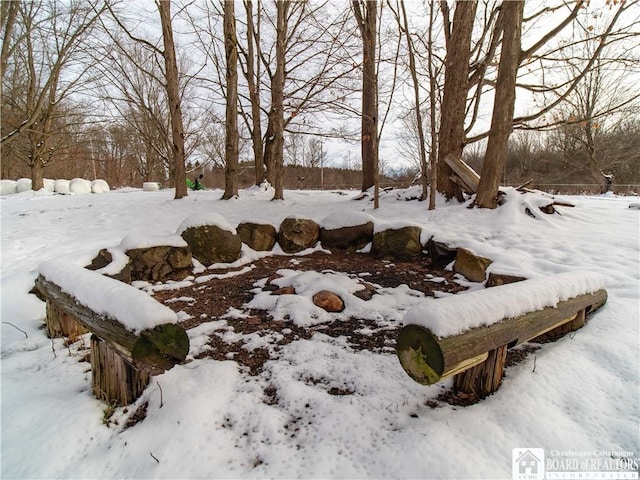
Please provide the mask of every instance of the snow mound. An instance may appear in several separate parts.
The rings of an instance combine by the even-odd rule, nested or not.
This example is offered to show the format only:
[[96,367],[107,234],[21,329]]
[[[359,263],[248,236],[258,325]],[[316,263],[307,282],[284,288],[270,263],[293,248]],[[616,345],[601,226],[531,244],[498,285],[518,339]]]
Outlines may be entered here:
[[75,178],[70,181],[69,186],[69,192],[77,194],[89,194],[92,192],[91,187],[91,182],[87,180],[79,178]]
[[592,293],[604,287],[604,281],[601,275],[586,271],[575,271],[537,278],[487,289],[473,291],[439,299],[430,298],[420,303],[409,311],[403,320],[403,324],[413,324],[423,326],[440,338],[459,334],[472,328],[496,323],[505,318],[513,318],[531,312],[557,306],[559,302],[571,299],[583,294]]
[[0,195],[7,195],[16,194],[17,192],[17,182],[13,180],[3,179],[1,180],[0,181]]
[[91,189],[92,193],[96,194],[100,194],[105,193],[110,191],[110,189],[108,184],[105,180],[99,179],[95,179],[91,184]]
[[189,228],[204,226],[216,226],[223,230],[228,231],[235,235],[237,233],[235,228],[222,216],[214,212],[206,212],[202,213],[196,214],[185,219],[178,228],[177,233],[179,235]]
[[130,331],[136,333],[163,324],[178,322],[178,316],[172,310],[158,302],[147,294],[127,284],[122,282],[61,260],[49,260],[39,265],[39,271],[46,279],[61,287],[63,291],[74,297],[81,304],[102,315],[115,319],[121,323]]

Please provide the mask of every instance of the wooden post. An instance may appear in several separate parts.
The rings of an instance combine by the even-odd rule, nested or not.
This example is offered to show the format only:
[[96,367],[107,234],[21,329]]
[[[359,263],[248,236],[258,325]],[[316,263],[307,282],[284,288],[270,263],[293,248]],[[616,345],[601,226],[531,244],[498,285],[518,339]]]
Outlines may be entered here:
[[445,162],[455,174],[451,180],[461,186],[466,193],[472,194],[477,192],[478,187],[480,180],[480,176],[467,164],[463,160],[452,154],[447,154],[444,159]]
[[45,325],[47,336],[51,338],[67,337],[74,340],[79,336],[87,333],[88,331],[74,316],[68,313],[57,304],[53,299],[46,298],[46,310]]
[[490,351],[485,361],[458,374],[454,378],[454,390],[469,394],[474,394],[478,398],[483,398],[494,392],[500,387],[504,373],[504,369],[507,353],[507,345],[503,345],[494,350]]
[[111,404],[116,404],[122,406],[132,403],[140,396],[148,384],[150,375],[145,372],[137,370],[123,358],[107,343],[95,335],[91,335],[91,361],[93,392],[95,397]]

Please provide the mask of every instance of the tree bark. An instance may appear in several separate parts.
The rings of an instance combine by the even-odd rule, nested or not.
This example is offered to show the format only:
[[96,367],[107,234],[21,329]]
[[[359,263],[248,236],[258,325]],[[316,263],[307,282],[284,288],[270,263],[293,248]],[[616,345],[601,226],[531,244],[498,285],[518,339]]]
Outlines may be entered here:
[[471,56],[470,46],[477,5],[477,0],[463,1],[459,0],[456,4],[452,28],[448,34],[445,70],[445,82],[443,96],[439,134],[437,189],[449,200],[453,198],[463,201],[464,197],[461,188],[449,178],[454,172],[442,161],[449,153],[461,159],[465,142],[464,126],[467,96],[469,87],[469,63]]
[[225,116],[226,120],[225,139],[225,190],[221,199],[230,199],[238,196],[238,172],[239,152],[238,147],[239,143],[238,122],[238,86],[237,63],[237,44],[234,5],[234,1],[224,1],[224,26],[226,69],[226,109]]
[[256,62],[256,55],[254,45],[259,45],[259,23],[257,33],[254,28],[253,17],[252,0],[247,0],[245,4],[247,19],[247,68],[246,75],[251,107],[251,118],[252,128],[251,133],[254,156],[255,168],[255,184],[260,185],[266,180],[264,159],[263,154],[263,144],[261,124],[260,94],[259,81],[260,73],[259,75],[260,61]]
[[181,107],[181,98],[179,90],[178,71],[172,27],[170,8],[170,0],[157,0],[156,2],[160,16],[163,38],[166,84],[165,83],[169,105],[172,139],[172,158],[174,166],[175,188],[175,200],[187,196],[184,136],[184,130]]
[[377,85],[376,68],[377,0],[353,0],[353,7],[363,44],[362,83],[361,143],[362,171],[362,191],[366,191],[377,184],[378,164],[378,128]]
[[521,31],[524,6],[524,0],[503,1],[503,41],[497,80],[491,126],[475,204],[485,208],[496,208],[500,180],[505,164],[509,137],[513,129],[513,119],[516,96],[516,82],[521,50]]
[[277,14],[276,37],[276,68],[271,80],[271,108],[269,114],[265,148],[264,160],[267,167],[267,178],[272,184],[275,190],[273,200],[280,200],[284,199],[283,187],[284,165],[284,94],[287,27],[287,15],[291,0],[276,1]]

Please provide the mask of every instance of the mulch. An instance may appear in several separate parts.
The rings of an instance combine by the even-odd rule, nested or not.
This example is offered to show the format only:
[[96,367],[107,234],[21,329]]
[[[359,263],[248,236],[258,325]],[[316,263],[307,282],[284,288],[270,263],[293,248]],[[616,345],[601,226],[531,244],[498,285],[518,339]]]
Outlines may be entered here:
[[[190,318],[180,323],[188,330],[203,323],[224,319],[227,325],[209,334],[208,348],[196,355],[196,359],[234,360],[250,375],[260,375],[267,361],[276,359],[283,346],[297,340],[310,338],[318,332],[332,337],[346,337],[349,347],[356,351],[366,350],[376,353],[394,354],[399,325],[379,325],[375,320],[360,318],[344,319],[303,328],[286,319],[274,319],[268,312],[244,307],[253,297],[252,291],[259,280],[276,278],[278,269],[288,269],[300,271],[329,271],[358,275],[368,287],[361,298],[375,294],[377,288],[392,288],[404,284],[429,296],[434,296],[436,292],[457,293],[467,289],[454,280],[454,272],[433,267],[427,255],[410,261],[390,261],[376,258],[368,254],[341,252],[328,253],[316,252],[305,256],[292,256],[278,255],[265,257],[251,262],[251,270],[223,279],[213,278],[201,283],[195,282],[189,286],[177,289],[155,291],[154,298],[176,310],[185,312]],[[434,408],[444,403],[462,406],[477,402],[475,398],[461,398],[456,392],[446,391],[429,405]],[[250,349],[244,348],[245,343],[242,336],[252,334],[268,338],[268,346]],[[521,363],[528,352],[510,351],[508,364]],[[206,270],[200,276],[208,276],[214,273],[222,274],[240,270],[245,267],[233,269]],[[241,311],[244,316],[225,316],[231,308]],[[446,279],[439,282],[424,281],[429,275]],[[236,341],[228,341],[230,332],[243,335]],[[328,391],[329,394],[344,395],[350,392]],[[267,391],[264,398],[270,398]]]

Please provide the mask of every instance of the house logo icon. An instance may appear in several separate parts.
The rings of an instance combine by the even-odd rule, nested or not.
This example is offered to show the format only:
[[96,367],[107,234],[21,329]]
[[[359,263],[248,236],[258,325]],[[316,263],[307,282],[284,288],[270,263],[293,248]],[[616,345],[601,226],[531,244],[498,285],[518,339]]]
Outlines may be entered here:
[[544,449],[538,448],[514,448],[512,452],[512,476],[513,480],[543,480],[545,477],[545,454]]

